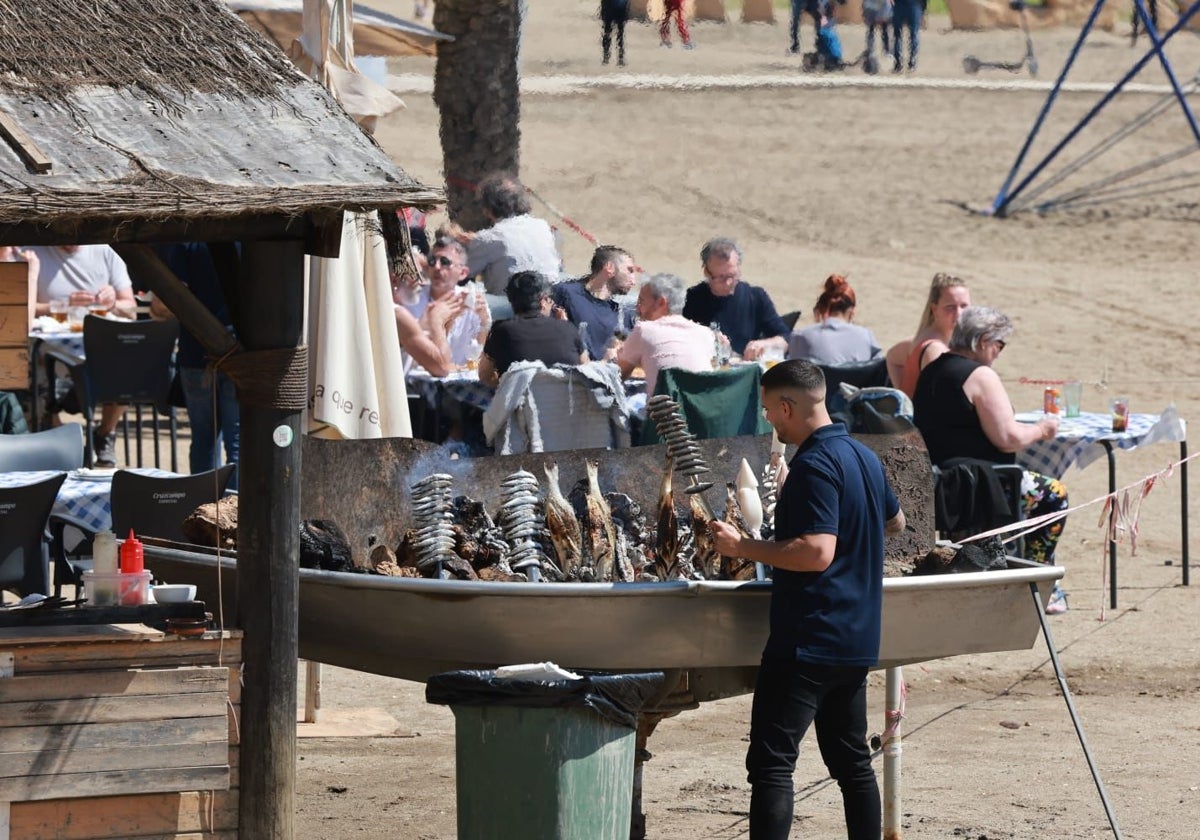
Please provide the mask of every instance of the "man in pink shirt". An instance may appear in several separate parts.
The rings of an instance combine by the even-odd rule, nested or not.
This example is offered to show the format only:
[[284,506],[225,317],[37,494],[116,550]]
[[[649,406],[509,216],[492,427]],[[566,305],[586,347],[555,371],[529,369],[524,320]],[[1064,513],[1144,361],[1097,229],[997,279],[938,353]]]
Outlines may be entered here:
[[689,371],[711,371],[715,337],[709,328],[684,318],[682,314],[687,288],[684,280],[672,274],[656,274],[645,281],[639,292],[636,310],[639,320],[617,352],[617,359],[623,378],[628,378],[636,366],[644,369],[648,395],[653,395],[659,371],[668,368],[677,368]]

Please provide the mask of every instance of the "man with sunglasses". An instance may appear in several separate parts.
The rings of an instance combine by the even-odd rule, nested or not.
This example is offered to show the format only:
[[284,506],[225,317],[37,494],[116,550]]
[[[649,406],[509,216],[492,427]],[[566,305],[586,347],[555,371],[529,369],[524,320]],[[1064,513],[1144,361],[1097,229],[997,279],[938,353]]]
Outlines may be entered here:
[[[476,342],[477,348],[482,348],[492,323],[489,307],[483,295],[472,295],[458,285],[468,278],[466,249],[461,243],[449,237],[440,237],[435,241],[427,261],[426,273],[430,282],[415,289],[407,300],[401,300],[402,305],[417,319],[424,319],[431,302],[450,302],[458,298],[464,298],[465,308],[460,315],[452,320],[446,328],[446,339],[449,346],[452,365],[464,365],[472,353],[472,342]],[[427,327],[427,320],[421,324]]]
[[801,739],[814,720],[821,757],[841,790],[849,840],[880,840],[881,804],[867,739],[866,680],[868,671],[878,660],[881,623],[884,535],[902,532],[906,520],[875,453],[850,437],[844,425],[832,421],[825,406],[825,380],[820,368],[805,359],[779,363],[763,374],[761,385],[764,413],[783,443],[797,446],[776,505],[774,541],[750,539],[725,522],[713,521],[709,527],[719,553],[773,566],[769,638],[762,657],[752,705],[750,739],[746,763],[752,789],[749,828],[753,840],[787,839],[793,819],[793,775]]

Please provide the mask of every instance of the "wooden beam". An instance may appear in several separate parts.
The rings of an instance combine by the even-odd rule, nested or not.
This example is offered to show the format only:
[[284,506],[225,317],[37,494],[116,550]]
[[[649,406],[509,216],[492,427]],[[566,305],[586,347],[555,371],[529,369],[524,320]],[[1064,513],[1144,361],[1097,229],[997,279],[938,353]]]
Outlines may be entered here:
[[118,242],[159,242],[198,241],[213,242],[290,239],[305,239],[309,224],[307,216],[261,215],[243,215],[224,218],[169,217],[164,218],[114,217],[96,217],[64,219],[50,223],[23,222],[0,224],[0,245],[112,244]]
[[20,125],[7,113],[0,110],[0,133],[17,154],[22,158],[30,169],[36,173],[43,174],[49,172],[52,168],[52,161]]
[[[243,654],[245,673],[241,714],[241,742],[246,755],[252,757],[240,770],[239,836],[256,840],[292,840],[294,833],[298,633],[299,510],[301,470],[300,411],[256,407],[243,402],[240,417],[241,460],[239,464],[238,591],[239,625],[244,629]],[[303,242],[244,242],[242,252],[237,331],[246,350],[296,347],[301,341],[304,300],[304,261]]]
[[153,250],[147,245],[117,243],[112,247],[126,263],[131,273],[140,277],[180,321],[181,326],[197,339],[211,357],[220,358],[236,346],[236,341],[217,317],[195,297],[187,286],[167,267]]

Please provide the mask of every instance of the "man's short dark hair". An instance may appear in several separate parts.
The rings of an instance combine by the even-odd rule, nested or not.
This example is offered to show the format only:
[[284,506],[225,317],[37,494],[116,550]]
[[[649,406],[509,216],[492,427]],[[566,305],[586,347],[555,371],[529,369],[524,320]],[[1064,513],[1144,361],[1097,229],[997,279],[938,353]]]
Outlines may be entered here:
[[430,248],[430,253],[436,249],[441,249],[453,251],[458,256],[459,260],[465,264],[468,258],[467,249],[460,241],[448,236],[438,236]]
[[477,196],[482,208],[496,220],[500,220],[529,213],[531,209],[524,187],[516,177],[505,173],[495,173],[484,178],[478,185]]
[[540,307],[542,299],[549,296],[551,287],[550,281],[542,274],[532,271],[525,271],[514,274],[509,278],[506,288],[506,295],[516,315],[530,314],[537,311]]
[[813,393],[824,392],[826,383],[822,369],[811,361],[803,359],[793,359],[778,363],[763,373],[759,384],[764,391],[792,389]]
[[599,273],[610,262],[614,262],[622,256],[631,256],[628,251],[618,246],[612,245],[602,245],[596,248],[591,259],[590,267],[590,271],[593,275]]
[[714,237],[706,242],[700,251],[701,266],[706,266],[710,258],[717,257],[723,260],[729,259],[736,253],[740,262],[743,258],[743,253],[735,240],[727,237]]

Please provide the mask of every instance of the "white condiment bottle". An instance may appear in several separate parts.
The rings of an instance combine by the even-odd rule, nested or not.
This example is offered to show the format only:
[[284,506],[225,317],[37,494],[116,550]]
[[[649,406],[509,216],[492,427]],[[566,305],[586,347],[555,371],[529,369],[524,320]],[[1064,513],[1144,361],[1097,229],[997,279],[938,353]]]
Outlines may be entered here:
[[114,575],[118,573],[118,546],[113,532],[109,530],[103,530],[96,533],[93,539],[93,570],[96,575]]

